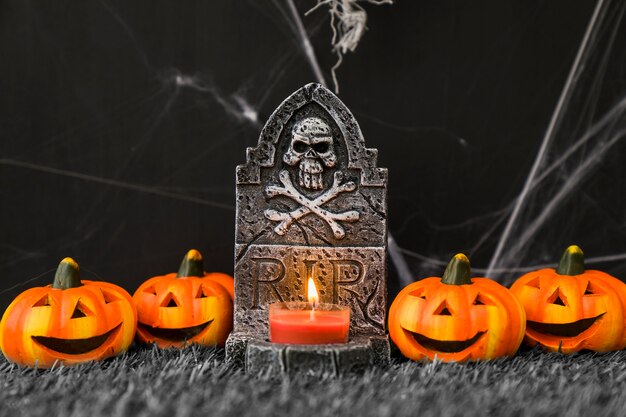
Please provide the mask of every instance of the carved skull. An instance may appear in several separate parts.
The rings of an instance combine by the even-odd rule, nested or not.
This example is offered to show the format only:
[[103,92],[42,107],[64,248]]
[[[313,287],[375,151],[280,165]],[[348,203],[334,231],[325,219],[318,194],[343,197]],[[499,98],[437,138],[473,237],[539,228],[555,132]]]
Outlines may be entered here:
[[316,117],[311,117],[298,121],[294,126],[292,132],[292,137],[288,151],[285,153],[283,158],[284,162],[291,166],[299,165],[298,181],[300,186],[310,190],[319,190],[323,188],[323,183],[322,174],[325,167],[330,168],[336,166],[337,158],[334,149],[331,130],[329,125],[321,119]]

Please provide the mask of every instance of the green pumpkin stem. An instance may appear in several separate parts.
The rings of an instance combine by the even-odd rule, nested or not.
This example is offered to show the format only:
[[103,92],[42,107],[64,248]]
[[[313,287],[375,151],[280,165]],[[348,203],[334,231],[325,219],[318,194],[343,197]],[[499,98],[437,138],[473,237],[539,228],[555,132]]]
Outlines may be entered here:
[[460,253],[455,255],[449,263],[445,271],[441,280],[442,283],[450,285],[465,285],[472,284],[470,277],[471,268],[469,260],[466,255]]
[[198,250],[190,249],[183,259],[178,272],[177,275],[178,278],[183,277],[203,277],[205,273],[204,272],[203,260],[202,256]]
[[557,274],[562,275],[566,275],[571,276],[583,274],[585,271],[584,254],[580,247],[574,245],[570,245],[565,251],[562,256],[558,266],[556,270]]
[[80,269],[78,264],[70,257],[65,257],[60,263],[56,271],[54,280],[52,286],[52,288],[65,290],[66,289],[78,287],[82,286],[80,275]]

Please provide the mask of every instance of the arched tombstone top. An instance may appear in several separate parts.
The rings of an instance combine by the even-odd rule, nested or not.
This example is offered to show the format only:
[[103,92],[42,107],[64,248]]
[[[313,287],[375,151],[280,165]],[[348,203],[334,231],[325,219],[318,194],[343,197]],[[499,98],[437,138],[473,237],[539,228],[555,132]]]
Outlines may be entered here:
[[329,90],[318,84],[308,84],[289,96],[270,117],[262,130],[257,147],[247,149],[247,163],[237,167],[237,214],[236,243],[297,244],[311,246],[383,246],[386,242],[386,197],[387,169],[376,167],[378,150],[366,148],[363,136],[357,122],[344,104]]
[[246,154],[246,163],[237,167],[237,184],[259,184],[261,180],[261,168],[273,167],[280,162],[276,156],[286,126],[293,126],[293,118],[300,112],[306,113],[306,106],[317,105],[323,112],[312,110],[314,117],[320,117],[340,132],[334,139],[338,148],[344,147],[347,160],[346,169],[360,171],[360,186],[385,187],[387,180],[387,169],[377,167],[378,149],[366,148],[363,136],[358,123],[350,111],[341,100],[326,88],[319,84],[311,83],[299,89],[282,102],[280,106],[272,113],[261,132],[257,146],[253,148],[248,148]]

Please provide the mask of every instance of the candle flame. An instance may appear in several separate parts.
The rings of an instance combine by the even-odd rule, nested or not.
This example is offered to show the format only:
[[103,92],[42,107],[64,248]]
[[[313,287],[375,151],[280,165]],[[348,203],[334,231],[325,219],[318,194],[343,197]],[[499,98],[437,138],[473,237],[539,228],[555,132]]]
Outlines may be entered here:
[[319,303],[319,296],[316,287],[315,283],[312,277],[309,277],[308,282],[308,300],[309,304],[313,307],[317,307]]

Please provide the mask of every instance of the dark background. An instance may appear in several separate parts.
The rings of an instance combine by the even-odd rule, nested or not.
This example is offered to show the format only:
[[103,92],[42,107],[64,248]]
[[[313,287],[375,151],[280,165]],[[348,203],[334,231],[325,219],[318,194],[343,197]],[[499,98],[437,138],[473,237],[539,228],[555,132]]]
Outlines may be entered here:
[[[285,0],[136,1],[39,1],[7,0],[0,2],[0,312],[21,290],[51,282],[58,260],[71,255],[81,264],[84,279],[108,279],[132,291],[146,278],[176,270],[187,248],[197,248],[205,255],[206,270],[233,273],[234,167],[245,160],[245,148],[255,144],[264,121],[285,97],[304,84],[316,80],[297,35]],[[448,259],[459,250],[469,254],[478,274],[485,274],[514,203],[526,180],[592,14],[595,1],[398,1],[393,5],[363,5],[368,13],[368,29],[355,52],[347,54],[338,72],[340,96],[359,121],[368,146],[379,148],[379,165],[389,168],[389,226],[415,278],[440,273]],[[626,163],[626,148],[617,135],[624,133],[623,97],[626,90],[626,38],[622,2],[609,1],[584,61],[584,70],[575,84],[539,173],[547,174],[528,196],[491,276],[506,284],[530,267],[555,262],[568,244],[579,243],[591,259],[591,265],[626,279]],[[302,18],[327,81],[334,61],[327,7]],[[312,0],[295,1],[301,16],[316,3]],[[392,293],[401,285],[394,268],[389,271]],[[574,146],[593,127],[591,136]]]

